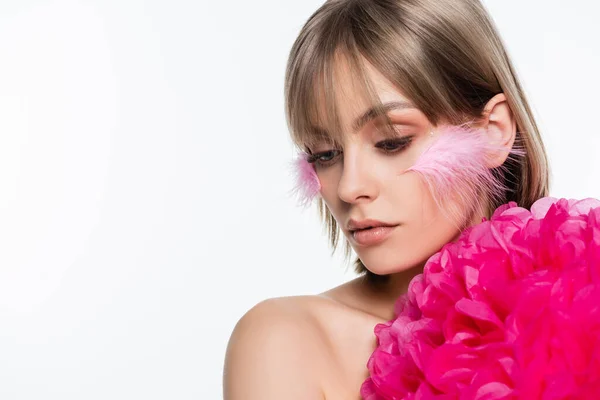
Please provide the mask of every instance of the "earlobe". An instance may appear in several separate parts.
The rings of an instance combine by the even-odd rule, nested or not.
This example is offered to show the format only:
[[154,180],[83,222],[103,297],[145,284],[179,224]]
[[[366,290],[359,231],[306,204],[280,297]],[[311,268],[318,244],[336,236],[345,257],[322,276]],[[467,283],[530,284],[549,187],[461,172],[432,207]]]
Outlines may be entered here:
[[489,100],[484,109],[483,118],[483,126],[488,135],[490,142],[496,145],[501,146],[502,150],[492,153],[488,155],[488,168],[494,168],[503,164],[513,146],[516,136],[516,121],[508,103],[506,97],[503,93],[499,93]]

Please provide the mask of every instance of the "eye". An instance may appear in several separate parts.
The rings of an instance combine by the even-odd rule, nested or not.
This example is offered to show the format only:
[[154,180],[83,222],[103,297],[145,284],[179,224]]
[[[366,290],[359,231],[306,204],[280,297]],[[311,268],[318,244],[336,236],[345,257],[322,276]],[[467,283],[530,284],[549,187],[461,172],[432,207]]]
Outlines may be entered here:
[[411,141],[412,143],[413,136],[404,136],[404,137],[389,139],[378,142],[375,146],[387,153],[395,153],[403,150],[410,145]]
[[325,166],[333,164],[336,157],[341,154],[341,150],[330,150],[328,151],[321,152],[309,155],[307,159],[308,162],[320,166]]

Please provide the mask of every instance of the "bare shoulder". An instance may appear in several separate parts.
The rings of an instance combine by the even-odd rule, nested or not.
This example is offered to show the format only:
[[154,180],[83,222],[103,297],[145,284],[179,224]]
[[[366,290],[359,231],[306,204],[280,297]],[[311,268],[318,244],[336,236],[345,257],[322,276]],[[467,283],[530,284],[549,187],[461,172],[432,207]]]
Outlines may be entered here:
[[224,400],[253,399],[346,399],[357,398],[360,385],[367,376],[366,363],[375,345],[373,327],[381,320],[368,312],[371,305],[360,300],[361,293],[350,283],[318,295],[282,297],[265,300],[252,308],[239,320],[230,338],[225,359],[224,378]]
[[318,368],[319,359],[322,355],[325,338],[312,309],[310,296],[298,296],[268,299],[257,304],[242,316],[236,325],[228,343],[224,369],[224,400],[253,399],[324,399]]

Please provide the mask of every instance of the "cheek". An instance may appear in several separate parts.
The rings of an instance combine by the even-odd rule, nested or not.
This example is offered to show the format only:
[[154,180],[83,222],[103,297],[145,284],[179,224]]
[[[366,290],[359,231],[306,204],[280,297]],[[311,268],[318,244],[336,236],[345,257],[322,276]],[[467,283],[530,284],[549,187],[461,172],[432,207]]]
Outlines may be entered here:
[[396,184],[387,188],[386,193],[389,215],[397,218],[402,224],[387,241],[378,246],[354,249],[368,269],[377,274],[388,274],[400,272],[422,264],[451,240],[460,232],[443,214],[438,207],[434,199],[420,178],[415,174],[407,174],[396,179]]
[[[455,225],[453,220],[449,219],[440,207],[426,184],[417,174],[411,173],[404,175],[403,184],[401,188],[404,195],[396,201],[400,206],[406,222],[405,226],[405,230],[411,237],[415,243],[424,242],[440,242],[440,246],[454,236],[459,229]],[[433,244],[434,248],[438,244]]]
[[424,227],[434,222],[438,219],[438,209],[433,198],[422,180],[415,174],[405,174],[407,183],[405,186],[410,194],[407,198],[407,210],[410,210],[410,221],[415,228]]

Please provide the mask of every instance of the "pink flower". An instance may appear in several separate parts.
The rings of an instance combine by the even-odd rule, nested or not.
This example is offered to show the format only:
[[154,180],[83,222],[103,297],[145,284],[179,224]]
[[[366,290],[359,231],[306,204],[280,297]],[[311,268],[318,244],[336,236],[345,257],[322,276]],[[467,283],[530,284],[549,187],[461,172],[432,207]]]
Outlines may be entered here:
[[512,202],[500,206],[490,219],[465,230],[456,242],[447,244],[427,261],[423,273],[410,282],[408,293],[396,303],[396,319],[375,327],[378,345],[367,364],[371,376],[363,383],[361,394],[366,400],[389,399],[459,399],[463,400],[528,399],[600,399],[600,201],[595,199],[571,200],[546,197],[537,201],[529,211]]

